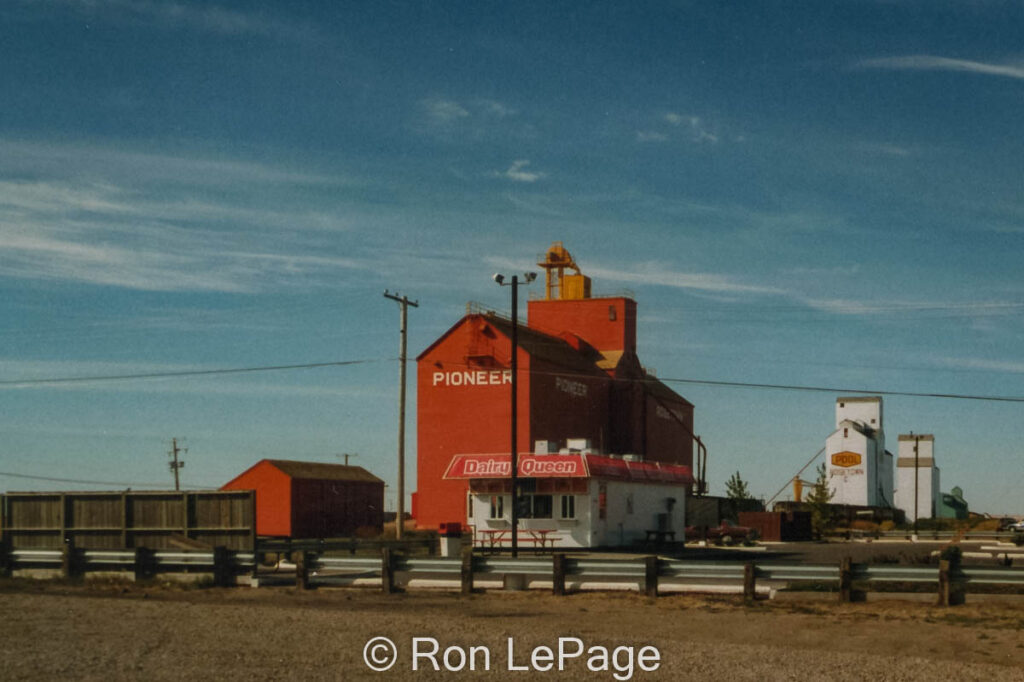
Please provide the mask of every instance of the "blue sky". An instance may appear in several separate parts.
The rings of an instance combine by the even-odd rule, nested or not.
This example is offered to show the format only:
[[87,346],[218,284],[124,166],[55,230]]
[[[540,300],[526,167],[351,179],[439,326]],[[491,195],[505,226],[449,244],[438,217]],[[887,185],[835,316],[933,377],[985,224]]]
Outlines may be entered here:
[[[410,314],[410,354],[417,354],[461,316],[469,300],[507,311],[509,293],[490,282],[492,272],[528,270],[552,241],[563,240],[600,293],[633,292],[640,305],[640,358],[662,378],[1024,397],[1024,278],[1020,266],[1024,243],[1024,127],[1019,114],[1024,98],[1024,8],[1017,2],[704,3],[202,2],[143,0],[7,0],[0,13],[0,381],[0,490],[111,487],[10,477],[14,474],[127,484],[171,484],[165,453],[174,435],[188,446],[186,484],[217,487],[263,456],[336,461],[342,452],[394,484],[396,451],[398,310],[382,291],[396,289],[421,302]],[[669,383],[696,405],[696,428],[708,445],[713,493],[738,469],[757,495],[770,496],[820,448],[833,427],[835,395]],[[1023,513],[1019,403],[891,397],[885,398],[887,444],[908,431],[934,433],[944,491],[958,484],[975,510]],[[27,384],[34,379],[185,371],[361,360],[345,367],[127,381]],[[414,401],[410,410],[410,460],[415,454]]]

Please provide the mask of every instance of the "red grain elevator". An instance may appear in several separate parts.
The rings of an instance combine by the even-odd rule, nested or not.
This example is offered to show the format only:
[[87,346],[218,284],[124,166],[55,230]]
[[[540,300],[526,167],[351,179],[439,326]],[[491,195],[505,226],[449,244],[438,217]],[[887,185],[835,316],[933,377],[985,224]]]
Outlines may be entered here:
[[323,538],[352,536],[358,531],[374,531],[379,533],[383,530],[384,482],[361,467],[324,463],[271,459],[263,459],[224,485],[221,490],[254,490],[256,503],[256,533],[261,536],[304,538]]
[[[592,297],[589,278],[583,275],[561,243],[556,242],[538,262],[546,270],[545,299],[529,301],[527,321],[518,328],[518,407],[517,440],[521,454],[543,450],[543,454],[579,450],[608,455],[630,455],[650,461],[693,467],[693,405],[645,370],[636,354],[637,303],[628,296]],[[470,311],[417,357],[417,489],[413,496],[412,512],[419,528],[435,528],[446,522],[466,522],[468,481],[443,478],[455,455],[508,454],[510,434],[511,321],[492,312]]]

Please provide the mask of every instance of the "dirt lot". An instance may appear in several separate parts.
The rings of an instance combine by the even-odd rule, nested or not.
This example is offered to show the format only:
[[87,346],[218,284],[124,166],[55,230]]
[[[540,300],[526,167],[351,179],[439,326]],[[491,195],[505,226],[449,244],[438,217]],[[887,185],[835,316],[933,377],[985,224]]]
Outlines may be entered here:
[[[0,668],[3,679],[412,679],[412,637],[437,639],[440,655],[450,646],[489,648],[490,671],[480,649],[476,654],[477,672],[432,673],[429,660],[420,657],[418,677],[458,677],[490,679],[542,679],[548,675],[571,679],[891,680],[944,679],[1024,680],[1024,606],[982,604],[943,609],[920,604],[891,602],[845,605],[816,602],[742,604],[736,597],[667,596],[652,600],[635,594],[579,594],[559,599],[543,593],[490,593],[470,596],[423,591],[387,596],[360,589],[322,589],[303,593],[290,588],[187,589],[110,584],[83,586],[8,581],[0,584]],[[567,660],[564,672],[509,671],[508,638],[514,639],[513,666],[530,667],[529,650],[542,645],[557,651],[560,637],[576,637],[587,647],[606,647],[610,658],[605,666],[598,650]],[[388,672],[374,673],[364,664],[363,647],[376,636],[388,636],[397,643],[398,661]],[[637,666],[640,647],[653,645],[661,655],[659,669],[647,673]],[[628,673],[629,652],[615,647],[633,647],[633,671]],[[459,665],[458,651],[451,650],[449,664]],[[577,645],[569,639],[564,645],[570,654]]]

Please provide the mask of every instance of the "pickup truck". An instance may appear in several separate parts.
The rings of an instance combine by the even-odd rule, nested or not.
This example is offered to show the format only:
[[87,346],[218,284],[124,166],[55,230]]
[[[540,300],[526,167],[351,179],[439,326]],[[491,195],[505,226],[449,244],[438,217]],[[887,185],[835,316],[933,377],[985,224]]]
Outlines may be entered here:
[[[709,526],[706,530],[706,540],[721,544],[730,545],[747,540],[756,540],[757,530],[744,526],[733,525],[724,519],[718,526]],[[687,541],[703,540],[705,531],[702,526],[686,526],[686,537]]]

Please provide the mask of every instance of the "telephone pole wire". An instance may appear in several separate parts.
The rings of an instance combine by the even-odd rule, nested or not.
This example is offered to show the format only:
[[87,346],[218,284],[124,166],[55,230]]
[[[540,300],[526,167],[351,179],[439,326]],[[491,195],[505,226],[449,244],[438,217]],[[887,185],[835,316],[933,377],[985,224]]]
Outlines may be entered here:
[[407,322],[408,306],[418,307],[418,302],[410,301],[406,295],[393,294],[386,290],[383,296],[397,302],[400,308],[400,380],[399,403],[398,440],[397,506],[396,517],[396,539],[403,539],[405,504],[405,422],[406,384]]

